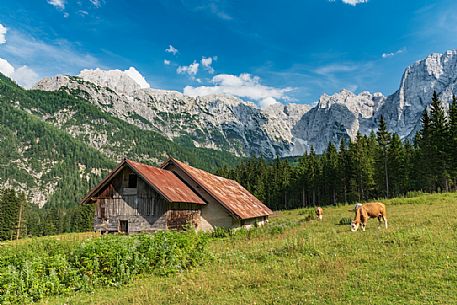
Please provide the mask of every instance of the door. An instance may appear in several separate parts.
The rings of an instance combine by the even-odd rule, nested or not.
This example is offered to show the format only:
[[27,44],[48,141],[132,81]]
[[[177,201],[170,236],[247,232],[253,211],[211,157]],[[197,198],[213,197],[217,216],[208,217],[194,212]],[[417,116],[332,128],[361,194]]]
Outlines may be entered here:
[[128,233],[128,221],[126,220],[120,220],[119,223],[119,231],[123,233]]

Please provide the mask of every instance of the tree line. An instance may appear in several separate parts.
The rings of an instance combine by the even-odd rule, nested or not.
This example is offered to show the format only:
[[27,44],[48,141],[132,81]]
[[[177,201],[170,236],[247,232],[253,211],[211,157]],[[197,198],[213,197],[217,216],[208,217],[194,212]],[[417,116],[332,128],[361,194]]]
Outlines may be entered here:
[[79,205],[72,208],[58,208],[50,206],[46,207],[40,209],[37,205],[29,203],[26,197],[23,193],[18,193],[13,189],[8,188],[0,191],[0,241],[5,240],[13,240],[25,237],[52,235],[69,232],[81,232],[93,230],[94,208],[92,205]]
[[[447,113],[435,92],[429,110],[423,112],[421,129],[416,135],[413,141],[402,141],[398,135],[388,132],[384,117],[380,118],[377,132],[366,135],[357,134],[355,141],[341,140],[337,148],[332,142],[320,156],[312,148],[302,156],[294,160],[284,159],[267,160],[260,158],[249,159],[232,168],[225,166],[219,169],[216,174],[236,180],[272,209],[284,209],[369,200],[373,198],[402,196],[412,191],[435,192],[451,191],[457,189],[457,101],[454,96]],[[53,200],[40,209],[36,205],[29,203],[25,195],[17,192],[13,189],[0,190],[0,240],[7,240],[30,236],[39,236],[93,230],[94,207],[90,205],[69,206],[61,203],[68,201],[68,196],[74,198],[83,196],[80,190],[88,188],[78,185],[81,178],[77,175],[71,175],[71,179],[66,179],[64,191],[53,195]],[[86,183],[92,186],[95,182],[95,178]]]
[[217,174],[237,181],[270,207],[274,209],[286,209],[310,206],[364,201],[375,198],[387,198],[401,196],[413,191],[432,192],[443,192],[457,189],[457,102],[454,96],[447,113],[435,91],[429,110],[424,111],[421,121],[421,128],[412,141],[402,141],[399,135],[388,131],[384,118],[380,117],[377,131],[367,135],[357,134],[355,141],[341,140],[337,148],[332,142],[320,156],[311,148],[304,155],[293,161],[278,158],[272,161],[268,161],[261,158],[253,158],[245,161],[233,168],[223,167],[218,170]]

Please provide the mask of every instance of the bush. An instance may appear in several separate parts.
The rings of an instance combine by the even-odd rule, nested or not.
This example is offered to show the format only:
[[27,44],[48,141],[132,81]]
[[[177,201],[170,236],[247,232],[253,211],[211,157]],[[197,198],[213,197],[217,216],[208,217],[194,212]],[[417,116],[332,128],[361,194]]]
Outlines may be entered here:
[[317,218],[316,217],[315,210],[313,209],[304,209],[300,211],[299,210],[298,215],[302,215],[305,216],[303,220],[300,222],[307,222]]
[[211,236],[214,238],[224,238],[233,235],[233,232],[229,229],[228,229],[221,227],[215,227],[213,231],[211,232]]
[[339,224],[340,225],[351,225],[352,221],[352,219],[350,218],[344,217],[340,219]]
[[95,287],[106,286],[117,286],[127,283],[135,275],[145,273],[154,273],[160,275],[166,275],[182,271],[202,264],[209,256],[207,250],[207,236],[193,231],[185,232],[159,232],[152,235],[118,236],[108,236],[80,241],[67,242],[41,238],[19,245],[8,245],[0,250],[0,303],[24,303],[36,301],[46,296],[63,294],[79,290],[90,291]]

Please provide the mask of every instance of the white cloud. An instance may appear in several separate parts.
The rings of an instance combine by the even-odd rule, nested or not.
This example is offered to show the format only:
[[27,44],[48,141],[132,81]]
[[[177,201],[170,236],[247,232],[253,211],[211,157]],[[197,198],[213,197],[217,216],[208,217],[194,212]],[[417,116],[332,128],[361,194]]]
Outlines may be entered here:
[[331,74],[343,72],[350,72],[355,70],[358,68],[357,65],[343,64],[331,64],[323,66],[322,66],[315,69],[314,72],[321,75]]
[[204,69],[208,71],[208,73],[213,74],[214,72],[214,68],[212,67],[213,61],[215,61],[217,60],[217,56],[212,56],[214,57],[207,57],[209,58],[202,57],[201,62],[201,63],[204,68]]
[[207,58],[203,57],[202,58],[201,62],[204,67],[209,67],[211,66],[213,61],[212,57]]
[[388,53],[384,53],[382,54],[382,58],[384,59],[395,56],[396,55],[403,53],[406,51],[406,48],[404,48],[397,50],[398,51]]
[[10,64],[7,60],[0,58],[0,73],[1,73],[9,77],[15,81],[20,85],[26,88],[30,88],[37,82],[39,78],[37,73],[30,68],[25,65],[16,69]]
[[271,105],[279,103],[275,98],[272,97],[268,97],[259,101],[259,105],[261,108],[265,108]]
[[83,17],[84,17],[90,14],[89,13],[89,12],[84,10],[79,10],[78,9],[77,14]]
[[65,17],[63,18],[67,18],[71,15],[67,12],[64,12],[63,16]]
[[26,88],[31,88],[39,79],[39,77],[37,73],[26,65],[23,66],[15,70],[13,77],[14,80],[20,85]]
[[215,0],[201,0],[199,1],[182,1],[181,3],[186,7],[192,11],[197,12],[203,12],[209,14],[226,21],[230,21],[234,18],[228,14],[225,9],[227,4],[221,1]]
[[70,42],[63,40],[52,42],[45,42],[37,39],[32,36],[19,32],[15,30],[9,29],[8,34],[8,42],[0,48],[0,57],[7,58],[11,61],[21,63],[25,63],[30,66],[34,67],[40,76],[46,75],[65,74],[74,74],[85,68],[92,68],[97,66],[101,66],[96,58],[89,54],[78,51],[74,47]]
[[142,88],[150,88],[150,85],[140,73],[140,72],[133,67],[131,67],[127,70],[122,71],[124,72],[138,84]]
[[12,77],[14,73],[15,69],[14,68],[7,60],[0,58],[0,73],[1,73],[9,77]]
[[355,6],[359,4],[366,3],[369,1],[367,0],[342,0],[343,3],[350,5]]
[[0,44],[2,44],[6,43],[6,36],[7,28],[1,24],[0,25]]
[[187,66],[179,66],[176,71],[179,74],[187,74],[191,76],[195,76],[198,73],[199,63],[198,63],[194,60],[195,61],[191,64]]
[[169,53],[173,53],[171,54],[176,55],[178,53],[178,49],[177,49],[171,45],[169,45],[169,46],[166,50],[165,48],[165,52]]
[[166,59],[165,58],[163,62],[165,66],[166,65],[170,65],[171,63],[171,61]]
[[65,0],[48,0],[48,3],[61,10],[63,10],[65,7]]
[[101,0],[89,0],[96,8],[100,8],[102,4]]
[[288,100],[286,93],[293,90],[292,88],[278,88],[262,85],[259,77],[245,73],[238,76],[226,74],[220,74],[213,77],[211,81],[215,86],[202,86],[198,87],[186,86],[183,91],[184,94],[190,96],[203,96],[215,94],[224,94],[231,95],[256,101],[262,107],[278,102],[278,99]]
[[215,15],[221,19],[226,20],[231,20],[233,19],[230,15],[220,8],[217,4],[213,2],[214,3],[209,3],[207,7],[211,13]]

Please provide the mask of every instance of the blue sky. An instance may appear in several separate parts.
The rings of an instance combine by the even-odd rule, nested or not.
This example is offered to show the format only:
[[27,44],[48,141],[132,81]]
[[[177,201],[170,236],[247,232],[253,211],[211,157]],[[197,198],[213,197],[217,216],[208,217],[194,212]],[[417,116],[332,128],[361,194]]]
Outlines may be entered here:
[[457,48],[457,1],[453,0],[309,0],[303,1],[243,0],[128,0],[5,0],[0,2],[0,70],[27,87],[41,77],[59,74],[78,74],[80,70],[97,68],[126,70],[132,67],[139,71],[153,88],[178,90],[193,95],[216,93],[230,93],[265,105],[273,101],[307,103],[314,103],[324,92],[330,94],[345,88],[358,92],[365,90],[390,94],[397,90],[404,68],[431,53]]

